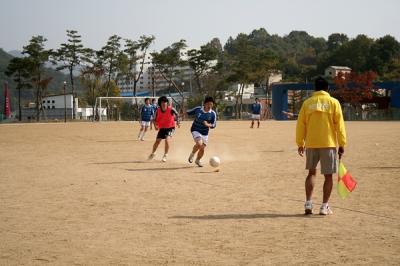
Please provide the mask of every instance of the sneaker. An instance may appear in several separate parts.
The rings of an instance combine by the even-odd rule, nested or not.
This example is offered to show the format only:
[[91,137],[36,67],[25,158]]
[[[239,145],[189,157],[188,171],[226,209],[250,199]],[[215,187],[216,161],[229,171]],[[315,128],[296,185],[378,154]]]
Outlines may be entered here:
[[190,163],[193,163],[194,155],[196,154],[192,153],[191,153],[188,159],[189,164]]
[[167,154],[164,154],[163,159],[162,157],[162,162],[166,162],[167,160]]
[[306,201],[304,205],[305,210],[305,214],[308,215],[313,213],[313,206],[311,201]]
[[322,215],[329,215],[333,214],[333,213],[329,206],[321,206],[319,214]]
[[149,155],[148,160],[152,160],[155,156],[157,154],[153,153]]
[[202,167],[203,167],[203,165],[200,160],[196,160],[195,163],[197,166]]
[[141,139],[140,137],[140,141],[144,141],[144,140],[143,136]]

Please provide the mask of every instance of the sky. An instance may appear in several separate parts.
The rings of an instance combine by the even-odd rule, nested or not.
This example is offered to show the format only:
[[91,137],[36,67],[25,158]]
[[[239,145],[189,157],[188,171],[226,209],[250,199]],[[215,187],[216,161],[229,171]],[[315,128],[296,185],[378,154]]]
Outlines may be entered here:
[[33,35],[41,35],[47,38],[46,48],[57,49],[61,43],[66,42],[66,30],[77,30],[82,37],[84,46],[99,50],[111,35],[116,34],[124,38],[136,40],[142,35],[153,35],[157,38],[151,49],[160,50],[181,39],[185,39],[189,47],[197,48],[218,36],[223,45],[230,36],[234,38],[240,33],[248,34],[255,29],[265,28],[269,34],[287,35],[294,30],[303,30],[315,37],[327,37],[333,33],[344,33],[353,38],[360,34],[365,34],[374,39],[390,34],[400,41],[400,1],[396,0],[280,0],[273,1],[265,0],[107,0],[0,0],[0,47],[7,51],[23,49]]

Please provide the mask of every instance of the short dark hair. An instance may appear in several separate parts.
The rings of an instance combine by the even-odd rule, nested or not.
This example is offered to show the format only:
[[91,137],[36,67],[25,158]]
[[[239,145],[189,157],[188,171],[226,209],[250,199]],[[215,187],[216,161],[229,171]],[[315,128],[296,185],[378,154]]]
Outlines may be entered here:
[[214,97],[208,96],[206,98],[205,96],[204,104],[208,102],[212,102],[215,103],[214,99],[212,98]]
[[323,78],[321,77],[317,77],[319,78],[315,79],[315,90],[318,91],[322,90],[327,91],[329,87],[329,85],[327,81]]
[[147,102],[145,101],[150,100],[150,98],[144,98],[146,99],[143,101]]
[[160,106],[162,102],[170,103],[169,102],[169,101],[167,97],[165,96],[161,96],[158,100],[158,105]]

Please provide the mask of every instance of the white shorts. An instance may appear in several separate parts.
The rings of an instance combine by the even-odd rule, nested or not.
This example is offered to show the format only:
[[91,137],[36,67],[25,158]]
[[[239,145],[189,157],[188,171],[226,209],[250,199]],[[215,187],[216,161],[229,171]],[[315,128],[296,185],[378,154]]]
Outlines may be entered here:
[[144,127],[149,127],[151,122],[149,121],[142,121],[141,120],[140,125]]
[[254,120],[260,120],[260,114],[252,114],[251,118]]
[[203,142],[204,145],[207,145],[208,141],[208,135],[203,135],[197,131],[193,131],[192,133],[191,131],[194,140],[201,138]]

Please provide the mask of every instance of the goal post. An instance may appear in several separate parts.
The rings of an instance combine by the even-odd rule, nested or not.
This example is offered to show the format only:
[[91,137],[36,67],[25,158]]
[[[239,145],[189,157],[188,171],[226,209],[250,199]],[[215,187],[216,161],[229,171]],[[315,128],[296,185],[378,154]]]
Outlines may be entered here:
[[[97,97],[95,103],[95,112],[94,116],[96,121],[134,121],[140,119],[140,112],[141,108],[145,105],[145,99],[150,99],[150,105],[153,98],[155,99],[157,104],[159,97],[143,96],[136,96],[138,97],[130,96],[124,97]],[[174,104],[173,98],[167,96],[170,103]]]

